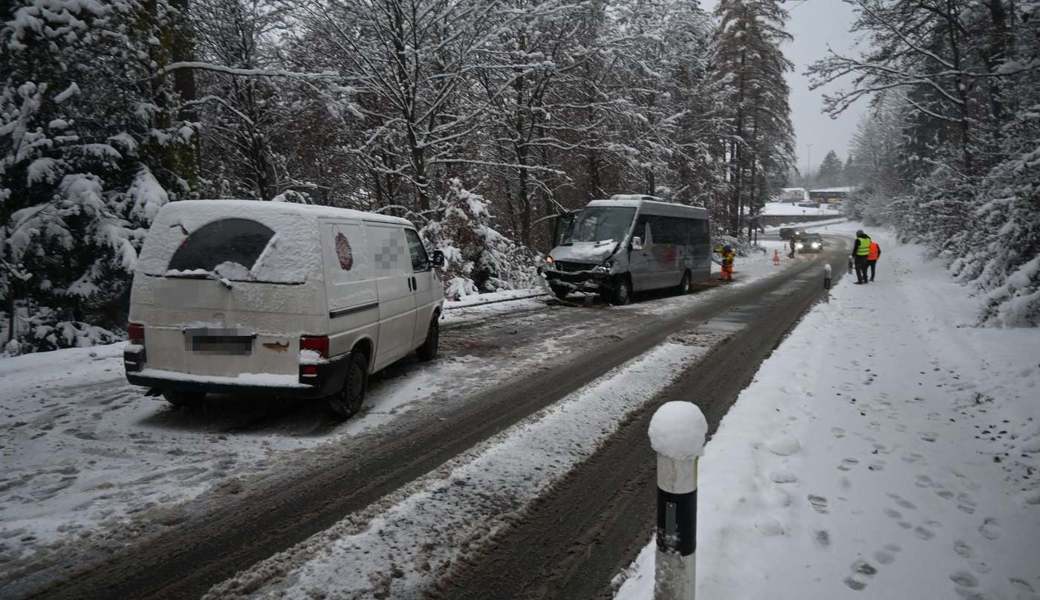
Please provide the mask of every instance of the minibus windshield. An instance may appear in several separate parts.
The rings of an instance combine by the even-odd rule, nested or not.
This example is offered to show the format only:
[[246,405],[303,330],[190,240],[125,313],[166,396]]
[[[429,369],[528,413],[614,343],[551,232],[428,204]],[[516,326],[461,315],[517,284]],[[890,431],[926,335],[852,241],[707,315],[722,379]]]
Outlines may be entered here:
[[570,229],[563,238],[562,245],[568,245],[578,242],[601,242],[619,241],[627,234],[635,214],[635,208],[627,207],[597,207],[584,208],[576,217]]

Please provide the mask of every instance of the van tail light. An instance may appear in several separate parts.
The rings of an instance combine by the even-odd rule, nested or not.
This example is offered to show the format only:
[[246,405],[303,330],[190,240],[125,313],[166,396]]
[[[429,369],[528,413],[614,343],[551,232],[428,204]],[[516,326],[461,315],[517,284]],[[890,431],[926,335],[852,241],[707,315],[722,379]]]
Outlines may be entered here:
[[128,324],[127,332],[128,330],[128,339],[130,344],[139,345],[144,345],[145,341],[144,326],[141,324],[132,322]]
[[300,340],[300,350],[310,350],[318,353],[323,358],[329,358],[329,338],[326,336],[303,336]]

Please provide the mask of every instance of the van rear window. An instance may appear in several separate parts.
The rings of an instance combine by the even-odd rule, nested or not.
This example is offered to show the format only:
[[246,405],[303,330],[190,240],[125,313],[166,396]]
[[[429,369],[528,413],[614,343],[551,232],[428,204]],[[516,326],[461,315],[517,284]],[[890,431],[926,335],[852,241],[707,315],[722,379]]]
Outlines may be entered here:
[[214,271],[221,265],[223,271],[231,271],[227,267],[240,265],[246,273],[251,270],[274,235],[274,231],[259,222],[247,219],[229,218],[210,222],[191,233],[174,253],[168,265],[169,271],[193,271],[197,270]]

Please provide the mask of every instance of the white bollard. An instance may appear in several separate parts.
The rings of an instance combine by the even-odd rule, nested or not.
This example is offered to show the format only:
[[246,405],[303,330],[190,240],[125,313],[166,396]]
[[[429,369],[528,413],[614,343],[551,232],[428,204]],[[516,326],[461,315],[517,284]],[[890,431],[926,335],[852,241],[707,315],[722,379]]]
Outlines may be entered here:
[[674,401],[665,403],[653,415],[649,428],[650,443],[657,454],[657,548],[655,570],[655,600],[693,600],[695,595],[695,565],[697,494],[697,458],[702,454],[707,430],[707,423],[701,410],[691,402]]
[[824,268],[824,272],[825,276],[824,281],[824,289],[828,290],[831,288],[832,276],[832,269],[831,264],[827,263]]

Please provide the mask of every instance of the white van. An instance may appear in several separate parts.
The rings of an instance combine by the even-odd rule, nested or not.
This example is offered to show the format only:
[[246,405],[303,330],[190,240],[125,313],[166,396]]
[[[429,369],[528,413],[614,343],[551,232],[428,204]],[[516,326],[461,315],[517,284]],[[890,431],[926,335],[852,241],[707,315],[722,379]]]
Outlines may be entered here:
[[444,264],[439,251],[429,256],[414,227],[408,220],[351,210],[285,203],[235,200],[205,200],[168,203],[159,212],[146,239],[134,275],[130,306],[129,343],[123,356],[128,381],[149,388],[176,405],[198,405],[208,392],[224,393],[263,392],[285,396],[326,398],[335,413],[344,418],[361,409],[369,375],[417,350],[420,360],[432,360],[438,351],[438,320],[443,304],[443,289],[434,268]]
[[680,293],[689,292],[693,283],[710,279],[711,261],[711,240],[709,219],[705,208],[665,202],[658,198],[642,195],[614,195],[609,200],[593,200],[582,210],[559,216],[553,248],[540,271],[554,293],[562,298],[575,291],[600,293],[616,304],[628,304],[633,292],[658,289],[673,289]]

